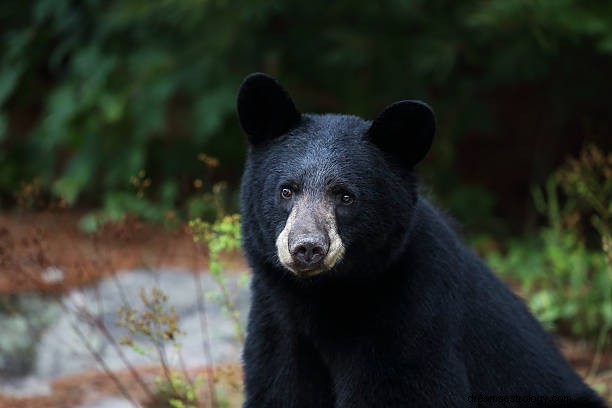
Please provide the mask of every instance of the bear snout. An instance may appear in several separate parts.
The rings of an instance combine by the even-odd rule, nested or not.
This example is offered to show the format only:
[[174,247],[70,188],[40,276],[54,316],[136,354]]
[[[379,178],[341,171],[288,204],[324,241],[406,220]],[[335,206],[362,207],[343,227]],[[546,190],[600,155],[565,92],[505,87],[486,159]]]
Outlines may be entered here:
[[290,240],[289,245],[289,251],[293,260],[294,265],[297,270],[309,270],[320,267],[324,258],[327,254],[329,249],[329,241],[326,236],[320,235],[315,235],[301,236],[297,239]]
[[335,219],[334,208],[331,202],[324,200],[314,200],[307,196],[296,201],[287,219],[284,227],[276,239],[276,245],[279,262],[288,270],[301,277],[310,277],[332,269],[342,259],[344,252],[344,246],[338,233]]

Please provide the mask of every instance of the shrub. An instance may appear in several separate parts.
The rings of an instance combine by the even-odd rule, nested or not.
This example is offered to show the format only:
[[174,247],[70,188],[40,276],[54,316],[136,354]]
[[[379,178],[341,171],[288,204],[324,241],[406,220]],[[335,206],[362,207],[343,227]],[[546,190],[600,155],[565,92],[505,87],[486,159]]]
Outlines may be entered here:
[[[609,334],[612,327],[612,265],[610,253],[610,223],[612,211],[612,154],[605,156],[596,147],[587,147],[577,159],[570,159],[561,169],[551,176],[543,189],[535,188],[532,193],[536,207],[545,216],[547,223],[536,236],[526,240],[510,242],[505,252],[493,251],[487,257],[488,263],[504,277],[517,284],[537,317],[548,327],[562,333],[596,340],[599,348],[605,347],[609,341]],[[580,219],[590,214],[591,225],[599,235],[601,245],[595,248],[588,247],[585,233],[580,231]],[[560,200],[560,185],[566,194],[565,200]]]

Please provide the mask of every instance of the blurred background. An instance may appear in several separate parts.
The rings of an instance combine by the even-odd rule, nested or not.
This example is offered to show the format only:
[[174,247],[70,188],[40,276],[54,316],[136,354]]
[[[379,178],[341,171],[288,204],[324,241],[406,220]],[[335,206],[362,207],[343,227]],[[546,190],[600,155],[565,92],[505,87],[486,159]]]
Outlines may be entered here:
[[[612,2],[557,0],[312,1],[146,0],[34,0],[29,2],[5,0],[0,7],[0,313],[8,320],[19,317],[33,344],[8,339],[7,330],[0,332],[0,380],[11,384],[40,366],[40,360],[16,362],[5,357],[25,348],[28,357],[57,320],[47,319],[32,333],[31,295],[43,293],[62,307],[71,290],[84,290],[115,271],[148,266],[158,272],[161,264],[217,273],[223,306],[223,278],[248,269],[240,262],[239,235],[232,235],[223,256],[211,252],[210,243],[237,226],[237,194],[246,146],[235,116],[235,95],[244,76],[259,70],[276,77],[289,91],[301,111],[350,113],[371,119],[389,103],[403,99],[422,99],[434,107],[439,129],[430,155],[418,168],[427,194],[456,219],[464,238],[518,292],[561,343],[568,358],[596,390],[612,399],[612,102]],[[0,400],[10,406],[36,405],[29,383],[20,383],[20,393],[6,391]],[[55,385],[42,394],[58,396]],[[240,394],[239,377],[230,393]],[[121,394],[116,380],[110,394]]]

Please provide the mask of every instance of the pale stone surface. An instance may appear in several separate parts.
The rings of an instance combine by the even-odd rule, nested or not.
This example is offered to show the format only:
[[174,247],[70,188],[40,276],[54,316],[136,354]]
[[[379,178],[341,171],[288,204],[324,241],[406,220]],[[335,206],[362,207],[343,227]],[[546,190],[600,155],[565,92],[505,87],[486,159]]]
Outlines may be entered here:
[[[127,302],[133,307],[140,306],[140,289],[148,290],[154,286],[163,290],[168,296],[168,305],[173,306],[180,317],[180,328],[185,334],[179,338],[181,345],[180,351],[187,366],[194,367],[208,364],[221,362],[240,361],[241,344],[237,337],[233,322],[218,301],[214,299],[214,294],[219,292],[217,285],[208,273],[194,274],[188,271],[148,270],[119,272],[114,279],[108,279],[91,288],[72,292],[61,299],[65,308],[39,337],[34,358],[33,371],[26,376],[19,378],[0,378],[0,392],[21,396],[49,393],[49,381],[56,378],[100,368],[84,343],[83,338],[97,351],[111,369],[121,369],[125,366],[111,343],[97,327],[93,326],[79,315],[85,310],[102,320],[113,338],[118,339],[127,331],[116,326],[117,311],[121,305]],[[234,294],[235,304],[240,312],[243,329],[249,306],[248,284],[240,282],[239,274],[229,273],[227,279],[227,286]],[[157,361],[154,352],[144,356],[123,345],[121,349],[132,365],[149,365]],[[198,305],[198,281],[209,296],[204,296],[206,331],[202,330],[202,317]],[[170,344],[165,345],[171,363],[178,363],[177,350]],[[137,345],[144,349],[150,349],[147,343],[137,341]],[[209,345],[211,356],[205,355],[205,340]],[[48,305],[55,308],[60,303],[56,301]],[[114,405],[95,405],[95,407],[110,407]],[[121,407],[128,405],[115,405]]]

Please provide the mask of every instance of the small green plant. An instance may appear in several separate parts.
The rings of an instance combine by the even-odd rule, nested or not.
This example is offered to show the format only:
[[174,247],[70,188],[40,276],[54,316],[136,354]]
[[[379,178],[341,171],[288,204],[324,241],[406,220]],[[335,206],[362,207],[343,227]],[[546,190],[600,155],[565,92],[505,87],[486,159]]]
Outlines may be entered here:
[[612,332],[612,152],[605,154],[594,145],[588,145],[581,153],[578,159],[571,159],[558,171],[557,176],[562,187],[567,195],[575,199],[579,210],[590,215],[591,224],[599,235],[602,250],[605,255],[606,264],[603,272],[596,283],[601,285],[600,289],[604,294],[604,301],[602,306],[603,322],[597,340],[597,352],[590,372],[595,371],[599,366],[603,349],[611,344]]
[[[192,408],[237,406],[241,399],[242,384],[240,380],[225,381],[219,378],[230,378],[222,367],[216,368],[212,359],[205,316],[206,312],[201,302],[204,297],[201,290],[197,296],[203,325],[204,351],[210,364],[204,368],[205,373],[194,376],[188,372],[182,357],[180,337],[184,334],[179,327],[179,317],[174,308],[168,305],[167,295],[159,288],[153,287],[148,290],[140,289],[139,305],[130,304],[130,300],[124,298],[124,304],[119,308],[117,325],[128,332],[119,338],[113,335],[107,326],[104,318],[84,304],[71,305],[59,302],[65,313],[73,313],[77,319],[86,322],[101,333],[120,358],[138,389],[130,386],[109,367],[103,355],[82,329],[74,321],[72,327],[79,338],[126,399],[130,401],[134,406],[150,408]],[[141,355],[148,357],[155,366],[161,368],[161,373],[152,385],[147,375],[136,368],[124,352],[126,347]],[[174,356],[178,357],[178,365],[170,361]],[[169,354],[169,348],[174,348],[176,353]],[[215,375],[217,368],[222,377]],[[196,274],[196,281],[200,282]]]
[[546,210],[550,225],[540,230],[539,235],[529,240],[518,240],[510,242],[506,252],[494,251],[487,256],[488,263],[504,277],[518,284],[530,307],[542,323],[550,329],[579,337],[592,338],[598,334],[602,327],[612,324],[612,302],[610,298],[610,276],[603,252],[588,249],[576,233],[563,227],[561,213],[566,210],[560,209],[556,189],[556,180],[550,179],[547,185],[547,197],[539,192],[534,193],[540,209]]
[[585,213],[590,215],[591,224],[600,236],[602,249],[606,254],[606,260],[612,274],[612,153],[605,154],[593,145],[588,145],[581,153],[578,159],[571,158],[557,173],[558,180],[565,193],[576,201],[578,209]]
[[[244,343],[244,332],[241,324],[239,311],[229,288],[225,273],[222,256],[225,253],[234,251],[239,249],[241,244],[240,220],[239,215],[235,214],[222,217],[213,223],[206,222],[198,218],[190,221],[189,226],[193,234],[194,242],[206,244],[208,255],[208,264],[211,275],[218,287],[219,291],[207,293],[208,297],[219,301],[234,323],[235,332],[240,341]],[[247,277],[245,273],[240,276],[239,284],[245,284]]]
[[149,341],[157,351],[160,360],[165,368],[168,368],[167,359],[163,345],[166,341],[171,341],[175,346],[179,345],[177,339],[181,332],[178,326],[178,316],[174,308],[167,306],[167,297],[161,289],[153,287],[148,294],[144,289],[140,293],[140,299],[143,306],[142,310],[124,305],[121,306],[118,312],[119,319],[117,323],[118,325],[127,329],[130,333],[121,338],[120,343],[131,347],[136,351],[142,354],[146,354],[146,352],[137,346],[134,341],[135,336],[143,337]]
[[155,400],[148,404],[148,408],[197,408],[198,398],[196,391],[204,385],[205,379],[203,375],[199,375],[192,381],[180,373],[175,372],[171,372],[169,380],[165,378],[158,378],[156,381]]
[[[81,310],[79,315],[98,329],[112,345],[145,395],[144,407],[151,408],[196,408],[205,406],[222,407],[235,400],[240,395],[241,387],[233,383],[217,386],[214,365],[210,348],[203,289],[199,278],[194,275],[198,292],[197,299],[204,340],[203,347],[210,365],[206,367],[206,374],[191,378],[188,374],[181,356],[179,339],[182,333],[179,327],[179,319],[175,310],[167,304],[167,297],[161,289],[153,287],[150,291],[140,290],[140,306],[134,307],[126,303],[118,311],[118,325],[127,330],[127,334],[118,340],[113,337],[103,321],[87,310]],[[241,244],[239,215],[226,215],[226,184],[222,182],[211,185],[210,192],[202,192],[202,201],[217,220],[212,222],[197,218],[188,223],[196,244],[203,243],[208,253],[208,264],[211,275],[218,287],[217,291],[206,293],[207,298],[217,300],[233,322],[237,338],[244,343],[244,336],[238,308],[227,277],[222,255],[239,249]],[[118,203],[114,211],[91,216],[82,220],[82,226],[94,232],[106,221],[120,221],[124,215],[122,203],[133,202],[149,205],[148,201],[143,199],[150,182],[142,172],[132,178],[132,185],[137,188],[137,193]],[[123,353],[122,346],[128,347],[139,354],[147,356],[162,368],[162,375],[157,378],[154,387],[135,369]],[[84,333],[77,333],[86,346],[126,398],[139,406],[138,399],[106,365],[101,354],[90,344]],[[169,363],[168,345],[176,349],[179,357],[179,371]],[[216,159],[200,154],[199,159],[209,167],[216,167]],[[246,272],[239,281],[240,285],[246,283]],[[203,188],[200,180],[194,187]],[[143,215],[142,211],[132,211],[131,213]]]
[[[162,181],[152,179],[143,168],[129,178],[129,189],[127,183],[124,189],[107,192],[103,197],[102,207],[98,210],[90,212],[81,218],[79,225],[82,231],[89,233],[96,233],[105,225],[111,223],[119,223],[130,217],[135,217],[148,223],[159,224],[171,229],[180,226],[185,220],[198,217],[209,221],[221,218],[225,215],[229,197],[226,181],[212,182],[212,175],[219,164],[219,160],[204,153],[198,153],[197,160],[205,166],[206,179],[198,178],[191,180],[191,186],[188,193],[181,199],[178,181],[166,178]],[[40,195],[38,186],[35,181],[24,186],[23,192],[15,198],[27,204],[33,201],[36,195]],[[59,202],[65,206],[67,201]]]
[[[156,361],[160,363],[164,375],[159,377],[155,381],[156,388],[152,391],[149,401],[145,404],[149,408],[196,408],[200,406],[199,397],[205,377],[199,377],[193,380],[186,373],[185,367],[181,358],[182,372],[175,371],[171,366],[165,346],[169,342],[175,349],[180,350],[180,344],[178,339],[182,333],[179,327],[179,318],[174,308],[167,305],[167,296],[160,288],[152,288],[148,294],[144,289],[140,293],[142,308],[136,308],[123,305],[118,312],[119,319],[117,324],[128,330],[129,334],[125,335],[119,340],[120,344],[128,346],[140,354],[149,355],[152,349],[156,355]],[[136,342],[139,338],[149,344],[149,349],[144,348]]]

